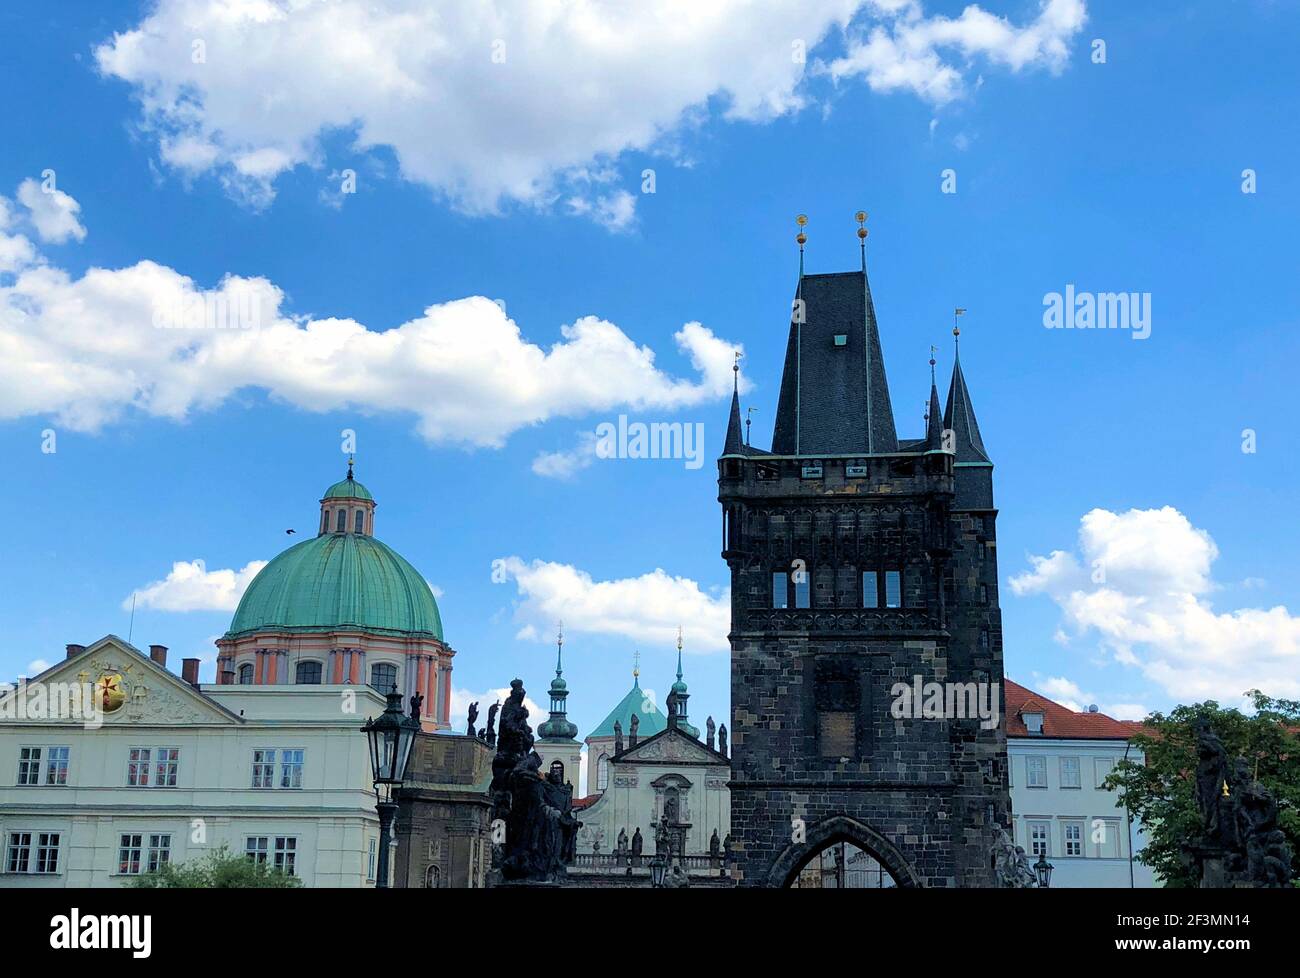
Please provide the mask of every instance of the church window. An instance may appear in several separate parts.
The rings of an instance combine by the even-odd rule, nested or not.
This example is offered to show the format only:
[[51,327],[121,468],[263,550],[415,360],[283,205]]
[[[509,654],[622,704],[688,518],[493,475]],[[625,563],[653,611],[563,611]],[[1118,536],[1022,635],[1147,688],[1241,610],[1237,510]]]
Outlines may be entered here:
[[772,576],[773,609],[785,609],[789,607],[788,581],[788,575],[782,571],[773,571]]
[[357,510],[355,514],[354,529],[354,533],[361,533],[363,529],[364,513],[362,510]]
[[341,509],[337,511],[336,526],[336,532],[344,532],[346,528],[346,511]]
[[597,787],[599,791],[603,791],[607,789],[609,776],[609,760],[608,755],[602,754],[598,760],[597,767]]
[[885,607],[890,608],[898,608],[902,606],[901,571],[885,571]]
[[807,569],[801,569],[792,574],[794,589],[795,608],[806,609],[810,607],[811,588],[810,575]]
[[372,666],[370,685],[386,695],[397,683],[397,667],[389,663],[377,663]]
[[238,684],[253,684],[254,680],[254,667],[250,664],[245,664],[239,667],[238,676]]
[[320,684],[322,680],[322,666],[320,662],[314,661],[299,662],[296,668],[295,683],[300,684]]
[[880,606],[878,587],[878,575],[876,571],[864,571],[862,574],[863,608],[874,609]]

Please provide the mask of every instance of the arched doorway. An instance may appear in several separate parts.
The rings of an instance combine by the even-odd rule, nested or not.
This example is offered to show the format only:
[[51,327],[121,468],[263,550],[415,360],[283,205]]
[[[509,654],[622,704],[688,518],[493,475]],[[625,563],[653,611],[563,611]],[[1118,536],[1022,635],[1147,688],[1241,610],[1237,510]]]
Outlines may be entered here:
[[801,869],[796,872],[789,887],[794,888],[840,889],[851,888],[892,888],[898,885],[892,874],[868,852],[849,842],[841,840],[833,842],[811,856]]
[[871,888],[920,887],[922,883],[901,851],[882,835],[863,823],[846,816],[833,816],[806,827],[801,840],[789,844],[772,864],[767,880],[769,887]]

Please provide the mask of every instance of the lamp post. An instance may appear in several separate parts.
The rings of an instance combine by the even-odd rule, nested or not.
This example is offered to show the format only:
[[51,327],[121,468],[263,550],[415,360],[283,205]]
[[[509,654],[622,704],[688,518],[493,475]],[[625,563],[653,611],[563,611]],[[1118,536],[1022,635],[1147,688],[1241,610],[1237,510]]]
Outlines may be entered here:
[[656,852],[650,863],[652,888],[663,888],[668,864],[660,853]]
[[1047,862],[1045,854],[1040,854],[1038,861],[1032,867],[1036,875],[1039,888],[1049,888],[1051,876],[1054,869],[1053,865]]
[[387,697],[387,705],[381,717],[368,719],[361,730],[368,738],[373,779],[380,825],[378,864],[376,879],[376,888],[388,888],[389,851],[392,826],[398,808],[396,797],[404,779],[415,735],[419,728],[419,720],[403,715],[402,698],[395,683]]

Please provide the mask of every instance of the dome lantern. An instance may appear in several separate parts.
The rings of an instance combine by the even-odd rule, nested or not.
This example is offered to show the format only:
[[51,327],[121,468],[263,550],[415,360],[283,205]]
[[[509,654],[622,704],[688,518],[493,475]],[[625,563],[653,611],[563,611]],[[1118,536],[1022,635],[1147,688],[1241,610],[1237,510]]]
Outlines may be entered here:
[[374,531],[373,521],[376,503],[368,489],[355,479],[353,472],[354,460],[349,456],[346,477],[328,488],[321,499],[321,517],[318,536],[333,533],[349,533],[372,537]]

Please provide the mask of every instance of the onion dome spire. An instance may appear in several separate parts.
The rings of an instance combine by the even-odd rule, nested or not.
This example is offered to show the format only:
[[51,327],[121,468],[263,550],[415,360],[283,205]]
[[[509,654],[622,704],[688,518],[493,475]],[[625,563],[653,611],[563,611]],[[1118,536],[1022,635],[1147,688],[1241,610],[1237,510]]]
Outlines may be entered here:
[[575,739],[578,731],[576,726],[567,720],[567,683],[562,677],[562,664],[563,630],[560,622],[557,632],[557,651],[556,674],[550,685],[550,718],[539,725],[538,732],[541,741],[571,741]]

